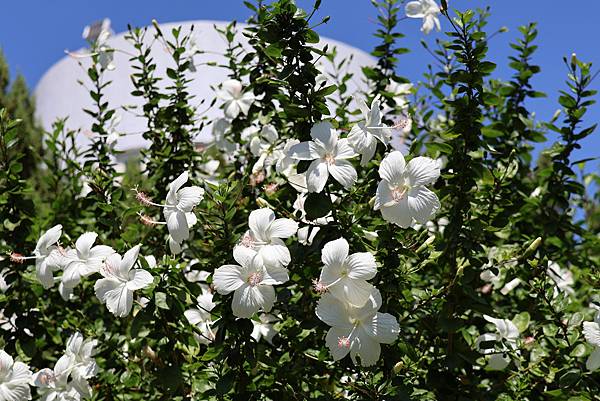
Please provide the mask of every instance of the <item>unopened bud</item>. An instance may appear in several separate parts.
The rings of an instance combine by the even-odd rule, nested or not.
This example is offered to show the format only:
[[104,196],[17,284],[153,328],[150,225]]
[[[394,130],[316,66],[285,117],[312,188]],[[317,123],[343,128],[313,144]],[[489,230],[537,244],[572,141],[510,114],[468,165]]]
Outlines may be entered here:
[[431,235],[433,236],[429,236],[425,242],[416,250],[416,253],[420,253],[429,247],[435,240],[435,236]]
[[571,60],[570,61],[572,70],[573,68],[574,70],[577,64],[577,58],[576,53],[573,52],[571,56]]
[[526,258],[532,255],[537,249],[540,245],[542,241],[542,237],[538,237],[529,245],[524,254],[525,259]]
[[399,374],[404,368],[404,363],[401,361],[395,364],[393,368],[393,372],[396,374]]
[[509,31],[508,27],[504,26],[500,28],[499,31],[499,32],[504,33]]
[[256,199],[256,202],[259,207],[264,208],[271,207],[268,201],[261,197],[260,197]]

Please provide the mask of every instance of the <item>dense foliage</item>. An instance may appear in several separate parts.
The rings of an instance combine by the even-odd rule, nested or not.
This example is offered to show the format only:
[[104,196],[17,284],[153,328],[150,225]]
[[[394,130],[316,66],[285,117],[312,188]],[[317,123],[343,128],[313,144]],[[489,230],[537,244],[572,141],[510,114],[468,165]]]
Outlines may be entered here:
[[[449,11],[445,1],[372,0],[378,15],[373,65],[363,67],[361,76],[350,75],[334,49],[320,46],[316,28],[329,19],[317,20],[320,1],[307,14],[290,0],[246,3],[252,15],[243,29],[232,23],[220,32],[227,42],[224,64],[194,65],[194,56],[202,51],[182,28],[164,33],[156,22],[149,28],[131,28],[126,37],[132,45],[132,94],[144,101],[137,113],[146,119],[145,139],[151,144],[122,173],[117,167],[115,144],[121,135],[115,122],[118,106],[107,103],[105,94],[114,64],[106,21],[85,30],[90,46],[85,65],[94,123],[89,129],[90,147],[81,149],[63,120],[44,136],[43,153],[36,139],[32,105],[20,79],[12,85],[14,95],[5,96],[6,68],[0,63],[0,312],[0,400],[239,400],[589,400],[598,399],[600,356],[600,175],[583,171],[598,165],[596,160],[574,160],[573,153],[597,127],[584,125],[586,110],[595,104],[594,70],[574,55],[565,58],[566,88],[557,96],[560,109],[550,121],[537,121],[527,99],[547,96],[532,86],[532,77],[542,69],[534,64],[536,24],[524,25],[508,64],[515,72],[508,82],[493,76],[497,62],[488,59],[487,10]],[[410,83],[396,66],[402,54],[400,24],[405,15],[423,19],[424,34],[441,25],[447,32],[444,40],[423,43],[433,58],[421,82]],[[194,99],[188,89],[194,72],[212,68],[227,68],[229,77],[208,100]],[[167,71],[159,71],[152,56],[152,46],[164,46],[173,60]],[[209,122],[202,113],[208,107],[223,108],[223,118]],[[215,136],[211,143],[197,143],[194,138],[207,126]],[[552,131],[560,138],[534,158]],[[363,82],[363,90],[350,94],[349,81]],[[323,64],[330,63],[335,73],[322,73]],[[242,31],[248,44],[239,44]]]

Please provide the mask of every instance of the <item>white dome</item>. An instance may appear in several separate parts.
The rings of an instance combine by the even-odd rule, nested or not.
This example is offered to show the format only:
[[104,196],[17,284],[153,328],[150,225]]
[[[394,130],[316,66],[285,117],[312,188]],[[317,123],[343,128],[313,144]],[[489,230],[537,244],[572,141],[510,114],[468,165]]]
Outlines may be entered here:
[[[82,131],[77,137],[77,143],[82,147],[90,141],[84,134],[89,131],[94,120],[82,110],[85,108],[94,110],[93,103],[85,87],[77,82],[82,81],[89,85],[89,81],[85,68],[90,62],[89,58],[77,59],[66,55],[45,73],[35,90],[37,118],[46,130],[50,130],[55,119],[68,117],[66,128]],[[201,109],[200,114],[208,117],[209,120],[222,117],[223,113],[218,104],[205,111],[214,96],[213,87],[227,79],[227,69],[202,64],[209,61],[220,63],[226,60],[220,55],[226,50],[226,41],[213,27],[225,28],[228,23],[219,21],[192,21],[164,24],[159,26],[163,32],[169,38],[171,29],[181,26],[184,34],[194,26],[193,36],[198,48],[207,53],[196,55],[194,59],[197,71],[187,73],[190,79],[189,92],[194,96],[193,104],[199,104],[202,99],[206,100]],[[147,141],[140,135],[146,128],[146,120],[135,113],[121,110],[121,106],[128,105],[140,106],[143,99],[130,95],[133,88],[130,77],[135,70],[131,67],[130,54],[136,54],[132,44],[125,39],[125,32],[110,38],[106,44],[117,50],[114,54],[115,70],[105,72],[105,79],[113,82],[105,89],[105,100],[109,102],[110,108],[116,109],[121,118],[117,128],[117,132],[128,134],[117,139],[116,149],[131,152],[147,146]],[[319,47],[337,47],[338,62],[344,58],[352,56],[352,61],[344,70],[354,74],[354,78],[348,83],[348,93],[353,94],[362,84],[361,66],[374,64],[373,58],[363,51],[334,40],[322,38]],[[172,68],[173,60],[161,44],[157,42],[152,49],[152,56],[157,66],[156,75],[164,79],[167,66]],[[238,23],[238,33],[236,40],[247,48],[247,40],[241,33],[245,25]],[[210,129],[207,126],[196,140],[207,141],[211,138]],[[328,72],[334,72],[330,62],[325,62],[322,67]],[[150,27],[145,40],[153,40],[153,28]],[[165,80],[159,85],[166,86],[169,81]],[[85,48],[78,52],[83,53]]]

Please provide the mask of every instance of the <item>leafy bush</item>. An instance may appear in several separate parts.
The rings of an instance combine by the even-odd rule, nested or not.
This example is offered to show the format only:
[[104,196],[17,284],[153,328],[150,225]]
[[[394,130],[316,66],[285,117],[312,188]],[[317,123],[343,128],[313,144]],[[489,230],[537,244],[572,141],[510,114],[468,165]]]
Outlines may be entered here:
[[[105,92],[114,64],[106,21],[85,29],[90,44],[87,88],[94,104],[89,148],[77,148],[74,133],[60,120],[45,137],[43,163],[31,167],[19,121],[0,111],[0,217],[2,344],[0,355],[0,400],[205,400],[355,399],[360,400],[598,400],[600,356],[599,263],[598,175],[582,170],[591,160],[573,160],[573,153],[596,126],[582,126],[586,110],[595,103],[591,65],[573,56],[566,60],[567,82],[558,99],[562,111],[546,122],[536,120],[526,100],[546,95],[533,88],[536,24],[524,26],[509,63],[515,74],[508,82],[492,77],[496,64],[487,58],[486,10],[449,13],[446,2],[373,0],[378,13],[376,64],[362,68],[363,76],[349,74],[333,48],[320,48],[315,17],[321,1],[307,14],[290,0],[279,0],[267,5],[246,3],[253,14],[243,30],[250,48],[239,45],[235,22],[219,31],[228,42],[225,65],[195,65],[192,33],[177,29],[164,33],[156,22],[149,29],[131,28],[127,36],[137,52],[131,56],[133,95],[142,99],[148,146],[123,174],[116,167],[116,106],[106,102]],[[443,25],[448,36],[427,47],[435,61],[417,85],[398,75],[398,58],[408,50],[399,46],[404,9],[408,17],[423,18],[423,33]],[[192,71],[201,68],[227,68],[230,79],[218,86],[214,99],[198,106],[188,91]],[[159,73],[150,46],[165,46],[172,58],[171,67]],[[545,143],[548,132],[557,132],[560,138],[533,161],[534,143]],[[201,113],[207,106],[223,108],[223,118],[208,122]],[[195,143],[195,136],[209,125],[215,137],[211,143]],[[365,81],[365,92],[348,93],[348,81]],[[321,62],[333,63],[335,74],[322,74]],[[32,170],[45,179],[30,180]]]

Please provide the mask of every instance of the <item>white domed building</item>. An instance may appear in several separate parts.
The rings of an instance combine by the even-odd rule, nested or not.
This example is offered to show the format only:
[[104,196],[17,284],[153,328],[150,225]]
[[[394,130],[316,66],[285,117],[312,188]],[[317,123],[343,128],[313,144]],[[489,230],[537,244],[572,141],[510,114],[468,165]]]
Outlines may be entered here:
[[[90,62],[89,58],[82,58],[66,55],[46,72],[35,89],[37,118],[45,130],[51,130],[54,122],[58,119],[67,117],[66,128],[80,131],[76,141],[82,147],[89,143],[89,138],[84,134],[91,129],[93,120],[83,109],[94,109],[88,90],[78,82],[89,82],[85,68]],[[147,141],[143,138],[141,133],[146,130],[146,120],[137,113],[121,110],[122,106],[141,106],[142,99],[131,95],[133,88],[130,76],[134,71],[129,60],[135,52],[132,44],[125,39],[126,33],[110,36],[106,43],[108,47],[115,49],[113,63],[116,69],[105,72],[105,79],[113,82],[105,89],[105,99],[109,102],[110,108],[115,109],[120,116],[116,131],[123,135],[118,138],[115,149],[125,152],[117,158],[123,162],[130,154],[135,154],[147,146]],[[173,28],[182,27],[182,33],[189,32],[193,26],[192,36],[197,48],[204,53],[194,56],[196,70],[188,73],[190,80],[189,91],[197,104],[204,98],[209,105],[214,96],[214,88],[227,79],[228,70],[214,66],[207,66],[207,62],[223,63],[227,60],[223,55],[227,46],[226,40],[214,27],[223,29],[229,24],[221,21],[191,21],[164,24],[159,26],[163,33],[170,33]],[[354,77],[348,84],[348,93],[353,93],[363,87],[361,67],[374,64],[374,59],[366,53],[349,45],[328,38],[321,38],[321,42],[316,46],[322,48],[327,44],[330,50],[335,47],[337,51],[337,60],[352,57],[344,72],[353,73]],[[152,48],[152,56],[157,66],[156,75],[162,78],[166,77],[166,69],[173,64],[171,56],[161,44],[156,42]],[[223,117],[223,112],[217,105],[208,109],[204,106],[201,114],[211,120]],[[238,23],[236,41],[248,49],[247,38],[241,34],[245,25]],[[211,140],[210,128],[206,127],[196,140],[206,142]],[[326,72],[334,72],[331,63],[321,65]],[[150,27],[145,40],[152,40],[154,27]],[[89,50],[83,49],[71,54],[85,54]],[[101,22],[95,24],[92,29],[102,26]],[[163,80],[162,84],[167,86],[168,80]]]

